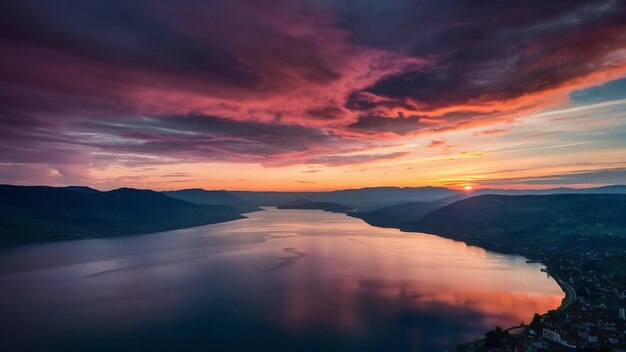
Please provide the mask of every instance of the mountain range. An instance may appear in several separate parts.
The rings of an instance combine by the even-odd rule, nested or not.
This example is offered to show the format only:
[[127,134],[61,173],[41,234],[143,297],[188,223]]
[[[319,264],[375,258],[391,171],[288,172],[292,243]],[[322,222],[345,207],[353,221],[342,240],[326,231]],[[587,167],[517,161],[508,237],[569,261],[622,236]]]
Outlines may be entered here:
[[[592,188],[556,188],[540,190],[490,189],[481,189],[471,192],[455,190],[443,187],[374,187],[323,192],[291,192],[269,191],[214,191],[199,189],[193,189],[165,192],[165,194],[188,201],[203,204],[222,204],[240,208],[247,206],[281,206],[301,200],[308,202],[329,202],[343,205],[361,212],[374,211],[387,206],[416,202],[443,202],[440,204],[447,204],[466,198],[487,194],[512,195],[581,194],[626,194],[626,185],[615,185]],[[230,195],[234,198],[220,199],[226,194]],[[218,193],[223,195],[218,198]]]
[[429,233],[473,243],[510,249],[519,248],[543,247],[566,248],[582,250],[586,248],[602,249],[626,247],[626,194],[583,194],[515,195],[481,195],[461,200],[439,207],[433,203],[409,203],[383,208],[374,212],[352,213],[348,215],[360,218],[372,225],[398,228],[404,231]]
[[221,190],[205,190],[197,188],[193,189],[189,189],[161,192],[170,197],[197,204],[212,205],[224,205],[239,209],[245,212],[251,212],[261,210],[256,205],[237,196],[229,192]]
[[626,186],[610,186],[597,188],[575,189],[560,188],[545,190],[480,190],[473,192],[462,192],[441,187],[420,187],[414,188],[380,187],[322,192],[260,192],[190,189],[162,192],[124,188],[105,192],[82,186],[57,187],[0,185],[0,245],[27,243],[42,241],[117,236],[170,230],[244,218],[244,213],[260,210],[259,206],[277,206],[294,209],[316,209],[343,212],[377,226],[394,227],[404,230],[459,236],[506,237],[510,239],[536,238],[546,241],[558,242],[573,234],[622,236],[626,227]]
[[276,207],[279,209],[292,209],[315,210],[321,210],[331,212],[342,213],[346,213],[352,211],[353,209],[347,206],[336,203],[330,202],[305,202],[303,203],[299,202],[296,204],[289,204]]
[[323,192],[294,192],[230,191],[228,192],[242,199],[259,206],[277,206],[286,204],[299,199],[305,199],[311,202],[329,202],[341,204],[354,209],[369,207],[378,207],[392,204],[415,201],[433,201],[448,197],[457,196],[462,192],[442,187],[369,187],[371,188],[351,189]]
[[103,192],[83,187],[73,187],[59,188],[40,186],[22,186],[0,185],[0,245],[19,244],[66,239],[75,239],[118,236],[163,231],[233,220],[243,218],[241,210],[222,205],[200,205],[172,198],[159,192],[126,188]]

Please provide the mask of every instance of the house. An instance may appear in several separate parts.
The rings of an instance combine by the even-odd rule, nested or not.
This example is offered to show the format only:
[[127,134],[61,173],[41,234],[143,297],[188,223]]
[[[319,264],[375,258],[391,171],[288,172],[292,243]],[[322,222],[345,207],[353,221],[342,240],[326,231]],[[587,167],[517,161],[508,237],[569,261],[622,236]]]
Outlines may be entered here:
[[551,329],[545,328],[543,330],[543,337],[548,340],[570,348],[575,348],[577,347],[575,341],[572,337],[568,336],[563,336],[563,337],[556,331]]

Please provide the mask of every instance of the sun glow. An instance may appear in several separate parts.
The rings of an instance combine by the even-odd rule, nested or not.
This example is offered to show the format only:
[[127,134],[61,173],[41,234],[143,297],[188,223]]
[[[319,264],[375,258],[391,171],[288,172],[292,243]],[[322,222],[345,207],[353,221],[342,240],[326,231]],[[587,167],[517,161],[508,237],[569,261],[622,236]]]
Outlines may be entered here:
[[474,187],[470,185],[466,185],[465,187],[464,185],[464,190],[467,191],[471,191],[473,188]]

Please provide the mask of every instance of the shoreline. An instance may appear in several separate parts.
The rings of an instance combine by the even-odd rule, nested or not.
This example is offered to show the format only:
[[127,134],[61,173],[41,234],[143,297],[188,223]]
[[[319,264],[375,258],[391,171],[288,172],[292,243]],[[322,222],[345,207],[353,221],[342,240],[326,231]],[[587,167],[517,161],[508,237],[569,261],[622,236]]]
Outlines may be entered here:
[[165,232],[174,231],[204,226],[229,222],[239,220],[247,219],[247,216],[243,215],[262,210],[258,210],[254,211],[249,211],[241,214],[235,217],[228,218],[208,221],[209,222],[202,222],[198,224],[193,224],[189,226],[173,227],[167,227],[153,231],[132,233],[108,234],[100,234],[102,235],[92,234],[86,235],[82,238],[80,234],[68,235],[55,238],[48,238],[41,240],[14,242],[4,242],[0,239],[0,250],[24,246],[55,243],[62,242],[115,238],[134,236],[139,236]]
[[[540,256],[527,252],[515,250],[511,248],[468,238],[467,235],[447,235],[444,233],[435,233],[406,229],[390,226],[378,226],[373,224],[361,218],[360,219],[371,226],[385,228],[395,228],[406,233],[423,233],[457,241],[462,242],[468,246],[472,246],[479,247],[485,250],[497,253],[511,255],[516,255],[525,258],[527,263],[539,263],[546,267],[546,272],[561,289],[564,295],[560,305],[553,310],[563,312],[568,309],[571,304],[576,301],[576,295],[575,291],[569,284],[565,282],[557,275],[553,274],[552,265],[547,257],[543,258]],[[459,344],[468,347],[485,340],[487,338],[483,338],[470,342],[459,342]],[[521,327],[528,328],[529,324],[507,327],[501,331],[506,332]],[[542,317],[546,316],[550,311],[544,312],[535,312]],[[529,322],[532,321],[532,317],[529,317]]]

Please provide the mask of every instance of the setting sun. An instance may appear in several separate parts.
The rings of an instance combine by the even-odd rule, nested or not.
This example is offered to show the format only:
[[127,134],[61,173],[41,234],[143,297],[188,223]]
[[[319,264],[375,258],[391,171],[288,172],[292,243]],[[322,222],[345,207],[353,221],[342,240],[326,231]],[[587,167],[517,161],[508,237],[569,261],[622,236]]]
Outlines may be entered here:
[[465,186],[464,185],[464,190],[467,191],[471,191],[473,188],[473,186],[469,185]]

